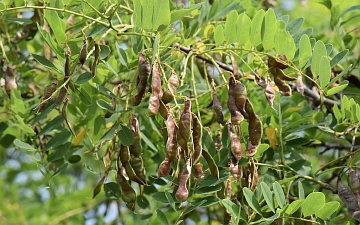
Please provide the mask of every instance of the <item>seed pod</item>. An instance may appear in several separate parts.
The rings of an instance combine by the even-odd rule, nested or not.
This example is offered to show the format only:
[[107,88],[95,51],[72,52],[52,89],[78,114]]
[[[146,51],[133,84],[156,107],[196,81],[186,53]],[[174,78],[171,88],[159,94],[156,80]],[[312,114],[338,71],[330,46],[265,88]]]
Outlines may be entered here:
[[168,81],[167,87],[168,85],[168,90],[167,90],[163,93],[162,100],[164,103],[165,104],[169,103],[170,102],[174,99],[174,96],[179,85],[179,81],[177,75],[173,69],[171,69],[171,75]]
[[134,211],[135,207],[136,193],[134,190],[126,180],[124,176],[121,173],[121,168],[119,168],[116,177],[116,181],[119,185],[121,190],[122,196],[123,201],[125,202],[127,206],[130,210]]
[[247,117],[247,115],[245,111],[245,106],[247,98],[247,95],[246,88],[240,81],[236,81],[235,83],[234,93],[235,101],[237,108],[243,116]]
[[139,131],[139,123],[135,115],[133,115],[132,118],[131,125],[131,129],[134,135],[134,141],[132,145],[130,146],[129,147],[130,153],[134,155],[136,157],[140,157],[142,152],[141,139],[141,137]]
[[274,90],[272,84],[273,83],[269,80],[268,80],[265,90],[265,95],[267,100],[271,107],[273,107],[273,102],[275,98],[275,95]]
[[[358,211],[359,211],[359,208],[358,203],[353,193],[348,187],[343,184],[340,178],[338,178],[337,185],[338,190],[338,194],[341,200],[345,203],[346,203],[349,214],[353,217],[353,214]],[[357,213],[356,214],[357,216]]]
[[108,167],[111,165],[111,151],[108,149],[110,148],[108,148],[105,153],[103,159],[104,166],[107,168]]
[[40,104],[38,112],[42,112],[46,107],[48,104],[49,99],[48,98],[52,97],[51,96],[56,90],[57,85],[58,81],[56,78],[51,84],[45,87],[44,93],[42,101],[42,103]]
[[355,195],[358,201],[360,202],[360,182],[359,178],[357,174],[354,170],[350,170],[349,173],[348,179],[349,181],[350,187]]
[[221,124],[225,123],[224,122],[224,115],[223,115],[221,103],[219,101],[217,97],[217,94],[215,90],[213,90],[213,105],[216,116],[216,121]]
[[262,124],[254,112],[250,101],[246,101],[246,112],[248,113],[249,117],[249,124],[248,129],[249,137],[247,145],[247,156],[253,156],[256,152],[257,148],[259,147],[262,136]]
[[186,200],[189,194],[186,184],[191,172],[191,168],[190,163],[191,162],[187,161],[185,166],[184,166],[180,175],[179,176],[179,185],[177,190],[175,194],[176,199],[180,201],[182,201]]
[[132,101],[132,105],[135,106],[139,105],[145,93],[146,88],[147,84],[147,80],[151,72],[150,64],[148,62],[143,52],[141,52],[139,56],[138,71],[137,93],[133,96]]
[[139,178],[133,168],[130,163],[131,158],[130,153],[128,146],[122,145],[121,145],[118,153],[118,157],[120,158],[121,163],[125,170],[130,180],[134,181],[139,184],[144,185],[146,182],[146,178],[144,183],[143,179]]
[[[8,65],[5,74],[5,88],[8,95],[9,97],[11,92],[12,89],[16,89],[17,87],[15,76],[13,72],[13,69],[9,66]],[[0,67],[1,72],[2,71],[2,67]]]
[[226,225],[230,225],[232,220],[232,214],[225,208],[223,209],[224,213],[224,219],[223,224]]
[[230,156],[231,161],[230,164],[230,172],[237,181],[240,177],[240,171],[238,163],[238,161],[233,155],[232,153]]
[[189,140],[191,133],[191,108],[191,103],[190,99],[186,97],[185,101],[185,105],[184,110],[180,118],[179,123],[179,127],[177,139],[178,142],[185,154],[188,155],[189,153],[188,145],[187,144]]
[[276,67],[272,67],[274,68],[270,68],[270,72],[275,76],[278,76],[281,80],[288,81],[292,81],[296,80],[296,78],[290,77],[285,74],[284,71],[283,71],[280,69]]
[[160,102],[159,112],[162,117],[166,120],[167,119],[168,111],[168,110],[163,102],[163,101],[160,100],[159,102]]
[[205,175],[204,177],[203,166],[201,163],[196,163],[198,164],[194,164],[193,167],[194,174],[196,179],[204,179]]
[[146,174],[142,158],[140,157],[132,157],[130,161],[130,163],[136,175],[141,181],[141,182],[145,184],[147,183],[146,178]]
[[[273,57],[269,56],[268,59],[268,67],[270,68],[274,67],[278,68],[282,70],[288,68],[288,65],[287,65]],[[286,61],[287,59],[285,55],[280,55],[280,59],[283,61]]]
[[199,162],[201,156],[202,150],[201,139],[202,141],[202,129],[201,124],[197,116],[193,113],[191,113],[193,121],[193,144],[194,148],[193,157],[193,164],[195,164]]
[[230,58],[232,63],[233,69],[233,73],[236,80],[239,80],[241,78],[241,74],[240,73],[236,62],[232,54],[230,54]]
[[[68,49],[65,54],[65,61],[64,72],[65,74],[63,82],[66,82],[70,76],[70,59],[71,53],[70,49]],[[53,109],[60,105],[63,101],[67,93],[67,85],[61,88],[59,94],[54,103],[53,107],[52,107]]]
[[88,55],[87,48],[87,39],[85,35],[84,34],[83,43],[84,43],[81,49],[79,56],[79,60],[82,65],[84,64],[87,58],[87,53]]
[[230,145],[230,149],[232,153],[232,154],[238,162],[242,157],[243,153],[243,149],[239,139],[237,135],[234,131],[231,126],[231,124],[227,124],[228,131],[230,139],[231,144]]
[[214,141],[215,147],[218,151],[222,149],[222,142],[220,136],[221,138],[221,131],[219,131],[216,135]]
[[277,76],[274,76],[274,81],[276,85],[279,89],[281,94],[285,96],[291,96],[292,91],[291,90],[290,86],[287,84]]
[[161,84],[160,71],[159,66],[157,62],[154,62],[153,68],[152,87],[152,94],[149,101],[149,116],[155,116],[157,113],[159,109],[160,105],[160,97],[161,99],[163,92],[162,94]]
[[168,112],[168,116],[166,126],[167,126],[168,136],[166,144],[166,157],[159,167],[158,176],[161,177],[168,175],[170,173],[171,167],[170,165],[174,158],[176,157],[177,153],[177,128],[174,120],[170,110]]
[[94,78],[96,75],[96,69],[98,62],[99,64],[100,52],[100,48],[97,42],[94,41],[94,45],[95,51],[94,49],[95,56],[94,63],[93,61],[92,68],[92,74]]
[[154,95],[151,95],[149,99],[149,106],[148,110],[149,112],[149,116],[151,117],[156,115],[159,109],[160,105],[159,99],[158,96]]
[[228,108],[231,114],[231,122],[234,124],[239,124],[243,119],[243,117],[239,111],[236,105],[234,91],[235,93],[235,79],[232,75],[229,80],[229,84],[228,99],[228,103],[227,101]]
[[228,177],[226,184],[225,191],[225,193],[226,199],[230,200],[231,198],[232,191],[230,190],[232,190],[231,181],[231,177]]
[[302,75],[299,71],[298,74],[298,75],[296,83],[296,88],[298,92],[302,95],[304,94],[304,85],[302,79]]

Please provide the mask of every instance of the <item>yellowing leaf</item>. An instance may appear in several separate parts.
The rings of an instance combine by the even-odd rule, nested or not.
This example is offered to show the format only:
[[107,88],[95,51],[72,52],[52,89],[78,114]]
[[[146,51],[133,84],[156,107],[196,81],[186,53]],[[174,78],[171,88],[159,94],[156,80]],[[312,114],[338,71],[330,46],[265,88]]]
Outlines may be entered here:
[[277,129],[275,128],[274,128],[269,127],[265,128],[266,135],[269,141],[270,145],[273,149],[276,149],[277,147],[277,142],[276,135]]
[[73,143],[75,145],[73,146],[78,146],[81,142],[83,138],[86,133],[87,129],[85,128],[83,128],[76,136]]

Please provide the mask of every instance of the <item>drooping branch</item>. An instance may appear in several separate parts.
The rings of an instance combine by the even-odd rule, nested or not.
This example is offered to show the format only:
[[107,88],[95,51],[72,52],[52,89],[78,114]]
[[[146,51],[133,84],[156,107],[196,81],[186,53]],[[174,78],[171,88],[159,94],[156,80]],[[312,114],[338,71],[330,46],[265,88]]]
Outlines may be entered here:
[[[205,62],[213,65],[215,61],[218,66],[226,71],[232,72],[233,74],[233,68],[229,65],[218,60],[215,60],[213,61],[201,55],[196,55],[197,58]],[[319,94],[313,91],[309,88],[305,86],[304,87],[304,94],[309,97],[315,100],[316,101],[321,101],[321,98]],[[191,52],[193,50],[192,49],[188,47],[182,46],[180,44],[176,43],[174,46],[174,47],[179,49],[183,52],[187,53],[187,54]],[[339,105],[340,107],[340,103],[336,101],[326,98],[324,98],[323,101],[324,104],[331,107],[335,104]]]

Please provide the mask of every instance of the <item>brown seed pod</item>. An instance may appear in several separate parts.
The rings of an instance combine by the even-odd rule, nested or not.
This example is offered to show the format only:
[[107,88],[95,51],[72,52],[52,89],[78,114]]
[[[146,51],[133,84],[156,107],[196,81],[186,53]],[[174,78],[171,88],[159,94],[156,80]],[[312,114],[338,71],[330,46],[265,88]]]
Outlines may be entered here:
[[158,64],[155,60],[153,67],[152,87],[152,94],[149,101],[149,116],[155,116],[157,113],[159,109],[160,105],[160,98],[161,98],[163,94],[162,91],[161,86],[160,69]]
[[[71,53],[70,49],[68,49],[65,54],[65,61],[64,72],[65,74],[63,82],[65,82],[69,79],[70,75],[70,59]],[[63,101],[67,93],[67,88],[65,87],[69,86],[66,84],[66,86],[61,87],[59,94],[54,103],[53,107],[52,107],[53,109],[60,105]]]
[[240,73],[236,62],[232,54],[230,54],[230,58],[232,63],[233,69],[233,73],[236,80],[239,80],[241,78],[241,74]]
[[236,180],[239,180],[240,176],[240,171],[238,163],[238,161],[233,155],[232,153],[230,156],[231,163],[230,161],[230,172]]
[[158,96],[152,94],[149,99],[149,108],[148,106],[149,116],[151,117],[155,116],[158,112],[160,105],[159,99]]
[[274,68],[270,68],[270,72],[275,76],[278,76],[281,80],[288,81],[293,81],[297,79],[297,78],[290,77],[285,74],[284,71],[283,71],[280,69],[276,67],[272,67]]
[[238,109],[236,105],[235,96],[235,80],[234,76],[231,76],[229,80],[229,84],[228,99],[228,103],[227,101],[228,108],[231,114],[231,122],[234,124],[240,124],[240,123],[243,119],[243,118],[242,114],[238,111]]
[[191,113],[193,121],[193,144],[194,148],[193,157],[193,164],[195,164],[199,162],[201,156],[202,150],[202,146],[201,142],[202,138],[202,129],[201,124],[197,116],[193,113]]
[[240,81],[236,81],[235,84],[234,93],[235,101],[237,108],[244,117],[247,117],[247,113],[245,111],[245,106],[247,98],[247,95],[246,88]]
[[258,118],[254,112],[250,101],[248,100],[246,103],[246,111],[249,115],[249,124],[248,129],[249,137],[247,145],[247,156],[251,156],[255,155],[257,148],[259,147],[262,136],[262,123]]
[[213,105],[216,116],[216,120],[218,123],[223,124],[224,122],[224,115],[223,115],[221,103],[219,101],[217,97],[217,94],[215,90],[212,91],[213,95]]
[[162,101],[166,104],[170,102],[174,99],[174,96],[179,85],[179,81],[177,75],[173,69],[171,69],[171,75],[168,81],[167,87],[168,85],[168,90],[165,91],[162,96]]
[[355,171],[351,169],[349,172],[349,174],[348,178],[351,190],[352,190],[356,197],[359,202],[360,202],[360,181],[358,175]]
[[191,173],[191,168],[190,163],[191,162],[187,161],[185,166],[184,166],[180,175],[179,176],[179,185],[177,190],[175,194],[176,199],[180,201],[182,201],[186,200],[189,194],[189,192],[186,184]]
[[227,124],[227,127],[230,139],[230,149],[232,153],[232,154],[238,162],[242,157],[243,155],[243,149],[239,139],[237,135],[234,131],[231,125],[232,124]]
[[119,185],[121,190],[122,196],[123,201],[125,202],[127,206],[130,210],[134,211],[135,207],[136,193],[134,190],[126,180],[125,178],[121,173],[121,168],[119,168],[117,173],[116,176],[116,181]]
[[337,184],[338,194],[341,200],[345,203],[346,203],[349,214],[354,218],[353,216],[358,216],[358,212],[357,214],[356,212],[360,211],[357,200],[356,199],[352,191],[348,187],[343,184],[340,178],[338,178]]
[[87,39],[85,35],[84,34],[83,43],[84,43],[80,51],[79,58],[80,63],[83,65],[85,62],[87,58],[88,51],[87,50]]
[[275,98],[275,93],[273,88],[272,83],[269,79],[268,81],[265,89],[265,95],[267,100],[271,107],[273,107],[273,102]]
[[292,91],[289,85],[287,84],[277,76],[274,75],[274,81],[276,85],[279,89],[281,94],[285,96],[291,96]]
[[204,179],[205,175],[204,177],[203,166],[201,163],[196,163],[198,164],[193,164],[193,171],[196,179]]
[[42,101],[44,101],[40,104],[38,112],[42,112],[46,107],[48,104],[49,99],[51,96],[56,90],[57,84],[58,84],[58,80],[56,78],[52,83],[45,87],[43,98]]
[[147,80],[151,72],[150,64],[149,63],[145,57],[145,55],[142,51],[139,56],[138,71],[137,93],[133,96],[132,101],[132,105],[135,106],[139,105],[145,93],[146,88],[147,84]]
[[94,61],[92,65],[92,69],[91,67],[93,77],[97,76],[96,75],[96,69],[98,62],[99,64],[100,54],[100,48],[97,42],[94,41],[94,46],[95,50],[94,48],[95,57]]
[[304,94],[304,85],[302,79],[302,75],[299,71],[298,74],[298,75],[296,83],[296,88],[298,92],[302,95]]
[[184,110],[182,114],[181,115],[179,122],[179,127],[177,139],[178,143],[181,147],[184,154],[188,156],[189,154],[188,142],[190,138],[191,132],[191,103],[190,99],[186,97],[185,102]]
[[[277,59],[270,56],[268,58],[268,67],[270,68],[274,67],[278,68],[282,70],[288,68],[288,65],[285,64]],[[285,55],[280,55],[280,59],[283,61],[286,61],[287,59]]]
[[139,130],[139,123],[136,116],[134,115],[132,115],[131,124],[131,129],[134,135],[134,141],[132,145],[130,146],[129,147],[130,153],[134,155],[136,157],[140,157],[142,152],[141,139],[141,138]]
[[231,199],[232,191],[231,181],[231,177],[228,177],[226,183],[225,189],[225,193],[226,199],[230,200]]

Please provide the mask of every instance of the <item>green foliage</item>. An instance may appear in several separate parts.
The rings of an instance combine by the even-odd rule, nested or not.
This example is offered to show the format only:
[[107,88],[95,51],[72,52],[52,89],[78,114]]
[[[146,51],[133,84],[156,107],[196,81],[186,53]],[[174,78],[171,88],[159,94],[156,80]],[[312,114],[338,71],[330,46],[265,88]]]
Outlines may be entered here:
[[[358,180],[360,108],[359,87],[360,83],[358,25],[360,7],[353,1],[338,4],[334,1],[306,2],[289,11],[268,1],[235,0],[191,1],[181,4],[176,1],[135,0],[131,1],[62,1],[44,2],[35,1],[0,1],[0,82],[0,142],[1,200],[0,213],[6,224],[83,224],[94,218],[98,223],[149,224],[292,224],[303,223],[326,224],[353,223],[359,218],[338,199],[334,178],[347,177],[349,172],[356,172]],[[357,180],[349,182],[355,197],[359,197],[358,189],[352,187]],[[223,114],[225,122],[217,121],[218,114]],[[215,107],[215,94],[220,104]]]

